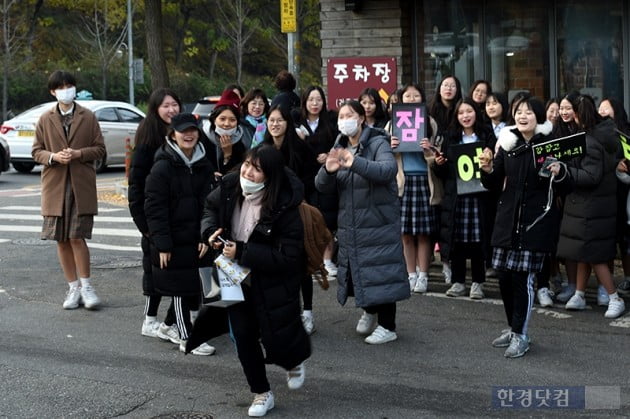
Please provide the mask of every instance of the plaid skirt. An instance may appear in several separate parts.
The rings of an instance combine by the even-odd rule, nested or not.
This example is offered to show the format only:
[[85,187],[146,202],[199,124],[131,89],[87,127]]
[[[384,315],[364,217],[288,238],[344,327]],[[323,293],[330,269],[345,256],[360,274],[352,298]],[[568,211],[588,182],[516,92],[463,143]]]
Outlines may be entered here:
[[479,200],[477,196],[458,196],[455,211],[454,242],[471,243],[481,242],[481,229],[479,205]]
[[507,270],[525,272],[532,272],[534,273],[542,271],[544,260],[548,253],[524,250],[515,250],[499,247],[495,247],[493,251],[492,264],[493,268],[500,270]]
[[431,235],[437,232],[437,217],[435,208],[430,205],[430,193],[428,181],[428,176],[426,175],[405,175],[405,181],[403,193],[401,200],[401,226],[402,234],[419,235]]
[[66,241],[70,239],[91,239],[93,224],[93,215],[78,215],[69,175],[68,176],[65,191],[63,208],[61,217],[53,216],[44,216],[43,225],[41,236],[42,240]]

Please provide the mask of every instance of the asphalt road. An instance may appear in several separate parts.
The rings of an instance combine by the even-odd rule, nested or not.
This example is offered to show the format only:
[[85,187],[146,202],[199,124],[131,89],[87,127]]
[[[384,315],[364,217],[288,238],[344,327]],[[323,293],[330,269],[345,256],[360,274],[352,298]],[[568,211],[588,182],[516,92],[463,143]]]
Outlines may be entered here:
[[[314,309],[316,331],[312,336],[313,354],[306,364],[306,382],[302,390],[288,391],[283,370],[271,365],[267,372],[276,397],[276,407],[267,416],[275,418],[549,417],[630,417],[630,387],[628,353],[630,342],[630,314],[612,322],[603,317],[604,308],[595,306],[593,288],[587,293],[589,308],[584,312],[567,312],[559,306],[549,309],[536,308],[531,325],[531,352],[521,359],[507,359],[489,344],[506,325],[496,283],[491,279],[486,286],[487,299],[475,302],[465,298],[444,298],[445,285],[439,276],[439,266],[433,267],[428,295],[416,295],[398,305],[397,322],[398,341],[379,346],[366,345],[354,330],[360,314],[352,299],[344,308],[337,303],[334,282],[327,292],[315,286]],[[26,227],[42,225],[30,219],[16,219],[15,214],[37,214],[28,208],[38,205],[37,176],[14,174],[0,175],[0,418],[58,418],[245,417],[252,399],[231,342],[226,336],[213,340],[218,352],[210,358],[181,354],[174,345],[140,335],[144,300],[141,292],[138,244],[138,238],[116,234],[95,236],[92,242],[104,245],[91,249],[95,289],[104,301],[100,311],[75,310],[67,311],[61,308],[66,289],[56,256],[54,243],[42,242]],[[522,409],[494,408],[492,402],[493,386],[587,386],[591,391],[590,407],[597,407],[597,402],[607,409]],[[99,205],[107,216],[121,217],[122,222],[108,221],[110,229],[130,230],[125,208],[105,201]],[[98,177],[105,189],[122,173],[114,171]],[[159,316],[164,316],[167,301],[163,301]],[[110,250],[116,245],[129,250]]]

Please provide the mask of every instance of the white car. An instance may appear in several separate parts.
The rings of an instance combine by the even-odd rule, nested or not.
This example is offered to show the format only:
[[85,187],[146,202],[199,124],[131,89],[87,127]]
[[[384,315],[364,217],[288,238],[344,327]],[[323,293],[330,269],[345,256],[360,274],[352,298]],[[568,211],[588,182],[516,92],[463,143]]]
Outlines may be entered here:
[[[94,162],[97,172],[104,170],[108,165],[124,164],[126,151],[125,144],[126,138],[130,138],[132,144],[139,123],[145,116],[141,110],[134,106],[124,102],[95,100],[79,100],[79,104],[93,112],[98,120],[103,135],[106,148],[106,156],[101,160]],[[34,107],[3,123],[0,127],[0,136],[8,142],[11,154],[10,159],[11,163],[16,170],[23,173],[29,173],[37,163],[33,159],[31,153],[34,137],[36,124],[41,114],[53,107],[58,102],[48,102]]]

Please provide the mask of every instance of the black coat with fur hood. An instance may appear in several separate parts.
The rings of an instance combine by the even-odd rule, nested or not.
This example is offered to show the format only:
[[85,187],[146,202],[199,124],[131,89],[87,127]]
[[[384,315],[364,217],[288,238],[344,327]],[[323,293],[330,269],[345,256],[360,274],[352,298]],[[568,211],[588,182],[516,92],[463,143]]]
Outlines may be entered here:
[[[531,228],[526,230],[543,213],[548,201],[548,194],[550,178],[539,176],[533,157],[532,146],[536,144],[551,140],[552,125],[548,121],[537,126],[534,136],[527,142],[515,126],[506,127],[501,131],[498,141],[499,149],[494,159],[492,173],[482,172],[481,179],[483,185],[488,189],[501,191],[497,207],[497,212],[491,242],[492,246],[515,250],[524,250],[550,253],[555,251],[560,223],[560,210],[556,205],[552,205],[548,213]],[[553,185],[554,197],[565,195],[570,191],[572,184],[571,176],[563,169]]]

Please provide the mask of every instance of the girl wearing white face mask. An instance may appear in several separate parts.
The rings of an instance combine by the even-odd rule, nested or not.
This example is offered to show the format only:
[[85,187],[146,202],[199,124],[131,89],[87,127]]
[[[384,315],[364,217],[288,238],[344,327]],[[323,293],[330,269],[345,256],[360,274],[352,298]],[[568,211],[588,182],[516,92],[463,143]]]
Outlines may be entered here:
[[64,71],[56,71],[50,75],[48,83],[49,92],[58,99],[58,103],[48,111],[43,113],[37,124],[32,154],[35,161],[44,166],[42,170],[42,213],[44,220],[41,239],[56,240],[60,264],[70,288],[63,304],[63,309],[76,309],[82,301],[85,308],[92,309],[99,305],[100,301],[90,283],[90,256],[85,240],[91,238],[93,223],[93,217],[97,212],[96,177],[93,162],[105,156],[105,148],[99,124],[93,113],[74,102],[76,81],[74,76]]
[[[245,301],[227,307],[230,328],[247,381],[255,398],[248,412],[250,416],[262,417],[275,406],[275,400],[265,371],[265,361],[278,365],[287,371],[287,386],[294,391],[303,385],[305,377],[304,361],[310,356],[310,340],[301,323],[299,295],[301,280],[306,273],[305,257],[303,247],[303,227],[298,207],[303,198],[303,186],[293,172],[285,167],[281,153],[272,146],[263,144],[248,151],[238,173],[232,172],[223,177],[221,184],[206,199],[201,231],[205,241],[228,258],[233,259],[240,265],[251,269],[249,279],[241,283]],[[212,329],[202,340],[228,331],[227,324],[217,325],[217,321],[210,313],[207,318],[202,315],[197,321],[208,323]],[[224,245],[218,238],[219,235],[228,242]]]
[[216,162],[217,172],[215,172],[215,177],[220,177],[242,162],[245,152],[250,148],[252,141],[252,131],[243,127],[240,122],[240,115],[239,106],[240,100],[237,94],[232,90],[225,90],[209,117],[209,121],[204,121],[203,126],[203,131],[209,140],[214,149],[210,154],[216,154]]
[[369,344],[383,344],[397,339],[395,319],[396,302],[410,297],[410,290],[406,275],[400,236],[400,208],[396,184],[397,165],[390,147],[388,137],[380,130],[365,126],[365,110],[358,101],[347,101],[339,108],[338,123],[340,134],[333,149],[329,152],[325,163],[316,176],[315,185],[319,191],[327,193],[337,192],[339,196],[338,226],[337,233],[339,247],[338,258],[338,300],[343,306],[349,296],[355,296],[355,304],[365,310],[356,327],[357,333],[368,336],[364,341]]

